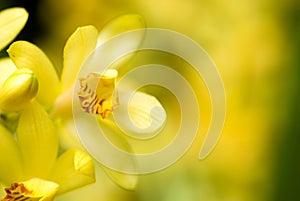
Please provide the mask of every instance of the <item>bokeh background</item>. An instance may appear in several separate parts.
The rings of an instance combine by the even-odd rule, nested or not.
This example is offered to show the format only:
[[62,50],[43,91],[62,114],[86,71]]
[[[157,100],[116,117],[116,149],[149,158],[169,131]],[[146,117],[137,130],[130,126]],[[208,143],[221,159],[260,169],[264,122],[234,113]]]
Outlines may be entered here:
[[[30,15],[28,23],[17,39],[33,42],[43,49],[60,71],[62,60],[63,45],[71,33],[79,26],[91,24],[100,29],[112,18],[125,13],[138,13],[146,18],[147,26],[174,30],[191,38],[200,44],[208,53],[214,61],[223,79],[227,96],[227,118],[222,136],[216,148],[206,159],[201,161],[196,158],[204,136],[198,137],[189,152],[179,161],[169,168],[154,174],[140,176],[136,191],[126,191],[116,185],[99,169],[96,184],[57,198],[58,201],[69,200],[160,201],[293,201],[300,200],[299,190],[300,184],[300,64],[300,2],[296,0],[226,0],[115,0],[0,0],[0,9],[15,6],[25,7]],[[206,128],[204,124],[201,133],[205,133]],[[209,115],[204,114],[204,119],[209,119]],[[6,52],[2,51],[0,56],[5,56]],[[207,99],[207,95],[203,94],[203,99]],[[201,107],[206,108],[207,101]]]

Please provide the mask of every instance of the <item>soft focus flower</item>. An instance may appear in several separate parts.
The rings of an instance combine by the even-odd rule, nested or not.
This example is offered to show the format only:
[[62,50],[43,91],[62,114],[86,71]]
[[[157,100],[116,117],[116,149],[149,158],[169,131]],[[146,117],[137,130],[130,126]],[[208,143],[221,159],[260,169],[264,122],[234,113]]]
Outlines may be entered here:
[[[117,35],[123,32],[145,27],[144,20],[139,15],[131,14],[118,17],[105,26],[99,35],[96,28],[92,26],[79,27],[69,38],[64,48],[62,73],[59,79],[52,64],[46,55],[37,46],[25,41],[19,41],[15,42],[9,47],[8,52],[11,59],[18,68],[29,68],[36,74],[39,84],[39,90],[37,94],[37,100],[45,106],[56,123],[57,129],[60,133],[61,143],[64,148],[75,147],[85,150],[80,143],[76,133],[72,118],[72,94],[77,93],[82,102],[83,109],[92,114],[99,114],[102,118],[103,124],[108,126],[110,130],[114,131],[115,125],[109,123],[108,115],[113,111],[113,107],[117,106],[112,99],[112,95],[114,91],[114,85],[117,78],[117,71],[112,69],[101,74],[93,72],[85,78],[77,81],[77,75],[82,65],[91,52],[108,40]],[[120,173],[103,167],[105,171],[110,177],[114,181],[123,188],[132,189],[136,187],[137,181],[137,176]],[[141,109],[142,105],[140,104],[134,107],[134,103],[140,101],[132,101],[133,107],[131,107],[133,116],[138,122],[147,122],[150,114],[147,105],[145,110]],[[137,98],[145,103],[150,102],[155,98],[141,92]],[[73,91],[75,83],[80,81],[83,88],[82,93]],[[137,46],[142,42],[142,37],[129,42]],[[116,139],[126,144],[126,142],[115,133]],[[94,85],[89,82],[92,76],[95,84],[99,81],[99,85]],[[94,88],[94,89],[85,93],[87,88]],[[113,47],[116,49],[120,48],[122,44],[118,47]]]
[[56,194],[59,195],[94,182],[95,180],[93,160],[84,152],[74,149],[70,149],[64,152],[57,158],[58,152],[58,137],[54,126],[43,107],[38,103],[33,100],[21,113],[16,133],[17,141],[13,134],[0,124],[0,135],[1,139],[0,143],[2,151],[0,153],[0,168],[1,172],[0,177],[0,182],[8,187],[11,183],[11,187],[5,188],[6,195],[3,200],[36,200],[51,201]]

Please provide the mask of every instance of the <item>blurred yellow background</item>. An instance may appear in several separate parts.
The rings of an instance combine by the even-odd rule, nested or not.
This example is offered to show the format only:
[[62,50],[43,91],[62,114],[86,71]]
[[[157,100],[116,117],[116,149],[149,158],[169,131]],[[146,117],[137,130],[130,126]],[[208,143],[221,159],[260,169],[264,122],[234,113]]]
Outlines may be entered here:
[[[252,1],[226,0],[122,0],[38,0],[17,2],[2,1],[2,8],[15,5],[27,7],[30,16],[28,24],[18,39],[25,39],[34,42],[45,51],[56,66],[61,67],[63,46],[70,34],[79,26],[90,24],[95,25],[99,30],[112,18],[125,13],[138,13],[144,17],[148,27],[153,27],[173,30],[192,38],[206,50],[216,64],[224,82],[227,98],[227,116],[223,134],[216,148],[206,159],[201,161],[197,159],[204,135],[199,135],[189,152],[180,160],[171,167],[160,172],[141,176],[137,190],[132,192],[123,190],[111,182],[100,170],[97,184],[66,195],[56,200],[105,200],[124,201],[128,200],[145,201],[266,201],[290,201],[299,200],[298,189],[300,185],[299,136],[299,96],[299,77],[300,29],[300,6],[298,1],[294,0],[283,1],[257,0]],[[207,104],[208,94],[203,94],[203,104]],[[205,134],[206,128],[204,124],[199,133]],[[209,114],[202,114],[204,119],[209,119]]]

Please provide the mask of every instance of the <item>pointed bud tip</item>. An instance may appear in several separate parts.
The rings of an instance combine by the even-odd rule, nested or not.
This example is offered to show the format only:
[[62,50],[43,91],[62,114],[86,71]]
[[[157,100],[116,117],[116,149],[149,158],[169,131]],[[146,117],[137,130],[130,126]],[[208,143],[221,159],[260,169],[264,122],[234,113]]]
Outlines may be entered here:
[[29,69],[23,68],[21,69],[16,71],[11,75],[8,78],[0,89],[0,98],[1,96],[0,105],[0,109],[6,112],[14,112],[19,111],[26,107],[31,100],[35,97],[38,91],[38,81],[34,73]]

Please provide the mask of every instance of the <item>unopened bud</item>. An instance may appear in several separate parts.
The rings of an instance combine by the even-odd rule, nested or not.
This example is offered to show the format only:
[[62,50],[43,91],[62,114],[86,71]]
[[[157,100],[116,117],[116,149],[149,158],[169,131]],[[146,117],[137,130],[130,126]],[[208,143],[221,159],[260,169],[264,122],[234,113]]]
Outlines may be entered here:
[[36,77],[34,73],[29,69],[24,68],[14,72],[13,74],[9,76],[0,89],[0,109],[5,112],[14,112],[22,110],[36,95],[38,91],[38,82]]

